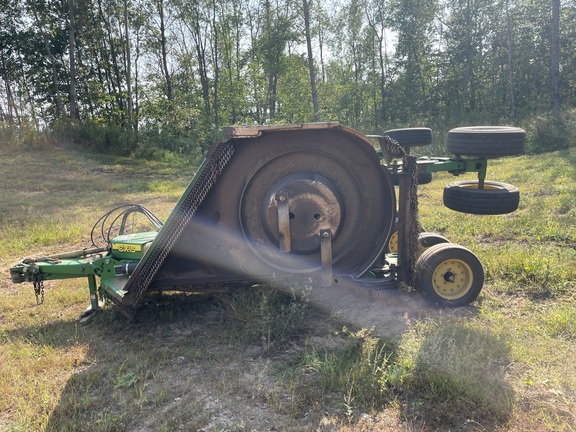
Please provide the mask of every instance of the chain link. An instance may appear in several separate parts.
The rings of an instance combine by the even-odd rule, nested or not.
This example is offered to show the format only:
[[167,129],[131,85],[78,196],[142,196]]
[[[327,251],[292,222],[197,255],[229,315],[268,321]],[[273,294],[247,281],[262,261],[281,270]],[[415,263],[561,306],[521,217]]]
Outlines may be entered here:
[[33,286],[35,294],[37,306],[43,303],[44,301],[44,296],[45,292],[44,287],[44,283],[42,279],[41,278],[40,273],[37,273],[34,277],[33,282]]
[[422,230],[419,220],[417,187],[418,189],[418,170],[416,157],[408,155],[397,141],[386,135],[379,140],[383,151],[387,153],[387,158],[395,159],[402,158],[402,164],[404,173],[410,176],[409,205],[409,220],[410,231],[408,234],[409,242],[408,246],[409,268],[410,279],[408,285],[414,289],[415,272],[414,272],[418,249],[418,238],[419,234]]
[[391,138],[387,135],[386,135],[382,137],[381,136],[379,141],[383,151],[385,151],[388,162],[392,159],[403,158],[406,156],[406,152],[397,141]]
[[408,246],[409,250],[409,264],[410,278],[409,283],[410,287],[415,288],[415,266],[417,258],[419,233],[421,229],[419,221],[417,187],[418,189],[418,171],[416,159],[414,156],[405,155],[403,158],[404,169],[410,177],[409,206],[410,230],[408,234],[409,242]]

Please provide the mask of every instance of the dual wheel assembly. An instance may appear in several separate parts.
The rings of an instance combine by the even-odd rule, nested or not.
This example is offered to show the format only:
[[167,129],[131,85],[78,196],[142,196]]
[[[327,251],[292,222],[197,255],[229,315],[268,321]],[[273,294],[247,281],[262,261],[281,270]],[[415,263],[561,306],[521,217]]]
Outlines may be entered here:
[[[430,232],[421,232],[419,236],[416,254],[417,259],[414,268],[414,285],[424,298],[431,303],[440,306],[457,307],[467,305],[476,299],[482,289],[484,281],[484,273],[481,263],[475,254],[462,246],[451,243],[447,238],[439,234]],[[397,231],[394,231],[387,249],[394,254],[398,251],[398,242]]]
[[[479,179],[450,182],[444,189],[443,200],[446,207],[459,212],[480,215],[496,215],[514,212],[518,207],[520,198],[519,189],[515,186],[501,182]],[[469,156],[483,158],[496,158],[523,154],[525,141],[525,133],[521,128],[508,127],[480,126],[478,127],[464,127],[453,129],[448,133],[447,142],[447,150],[459,156]]]
[[435,305],[455,307],[467,305],[476,299],[482,288],[484,281],[484,274],[482,265],[474,253],[462,246],[450,243],[448,239],[439,234],[427,232],[421,232],[418,239],[417,259],[414,268],[414,285],[424,298]]
[[[474,253],[464,247],[450,243],[447,239],[439,234],[423,232],[419,235],[417,259],[414,269],[414,284],[424,298],[433,303],[442,306],[461,306],[469,304],[477,297],[483,287],[484,275],[482,265]],[[479,215],[499,215],[513,212],[518,209],[520,197],[518,187],[503,182],[491,181],[480,178],[476,180],[451,181],[444,189],[443,198],[444,205],[454,211]],[[518,155],[523,153],[525,141],[525,133],[522,129],[511,127],[477,126],[456,128],[450,131],[447,140],[447,149],[459,158],[466,157],[487,159]],[[405,146],[427,145],[422,131],[414,131],[405,138],[400,129],[387,134]],[[398,252],[398,236],[395,228],[386,248],[391,252]]]

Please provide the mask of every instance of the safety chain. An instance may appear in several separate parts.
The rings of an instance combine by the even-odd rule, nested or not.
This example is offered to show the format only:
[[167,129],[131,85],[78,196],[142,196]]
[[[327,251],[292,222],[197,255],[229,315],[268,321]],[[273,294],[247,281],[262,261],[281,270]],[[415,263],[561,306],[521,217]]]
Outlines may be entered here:
[[383,151],[386,153],[387,158],[394,159],[399,158],[403,158],[407,155],[405,151],[397,141],[391,138],[387,134],[386,136],[381,137],[379,141]]
[[37,306],[43,303],[44,301],[44,283],[41,277],[40,273],[38,273],[34,275],[33,282],[33,286],[35,294]]
[[402,158],[404,172],[410,176],[409,207],[410,226],[411,228],[408,234],[409,240],[408,248],[410,279],[408,283],[410,287],[414,288],[415,269],[415,265],[417,258],[419,232],[423,231],[419,221],[417,187],[418,189],[418,170],[416,157],[408,155],[397,141],[386,135],[380,139],[380,145],[389,158]]
[[409,258],[410,264],[409,268],[410,274],[410,278],[409,283],[410,287],[415,288],[415,266],[417,258],[419,231],[422,231],[419,220],[417,188],[418,188],[418,171],[416,159],[414,156],[405,155],[403,158],[403,162],[404,168],[410,177],[411,178],[409,196],[409,207],[410,231],[408,235],[409,239]]

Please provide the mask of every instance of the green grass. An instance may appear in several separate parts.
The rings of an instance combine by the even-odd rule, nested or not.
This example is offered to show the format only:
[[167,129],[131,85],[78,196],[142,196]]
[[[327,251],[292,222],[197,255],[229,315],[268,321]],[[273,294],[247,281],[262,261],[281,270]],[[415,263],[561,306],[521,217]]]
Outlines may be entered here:
[[37,306],[31,285],[11,285],[7,272],[8,266],[23,256],[60,252],[88,246],[91,226],[103,213],[125,202],[140,202],[164,220],[195,171],[191,166],[53,150],[0,149],[2,185],[0,192],[0,391],[0,429],[9,431],[250,430],[332,430],[355,431],[381,430],[568,431],[576,429],[576,229],[576,149],[548,154],[501,159],[489,162],[488,179],[516,184],[522,193],[519,211],[504,216],[470,216],[452,212],[441,205],[442,187],[454,177],[439,173],[431,184],[420,187],[420,213],[423,226],[473,250],[483,263],[487,279],[480,297],[471,307],[438,311],[416,304],[408,309],[395,309],[382,302],[382,313],[405,325],[400,335],[381,329],[356,328],[316,309],[306,297],[280,293],[269,287],[214,296],[151,295],[134,320],[129,323],[109,304],[87,326],[78,325],[77,318],[88,304],[88,285],[82,280],[55,281],[47,283],[45,304]]

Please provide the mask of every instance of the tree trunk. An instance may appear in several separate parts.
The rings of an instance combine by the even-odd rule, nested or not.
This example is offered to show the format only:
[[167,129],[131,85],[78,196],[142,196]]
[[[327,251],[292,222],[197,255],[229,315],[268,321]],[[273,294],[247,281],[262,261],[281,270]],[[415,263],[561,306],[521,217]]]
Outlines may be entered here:
[[321,80],[322,84],[326,82],[326,77],[324,59],[324,31],[322,15],[322,2],[317,3],[318,17],[318,26],[317,30],[318,36],[319,58],[320,62]]
[[303,0],[303,9],[305,25],[305,30],[307,46],[308,58],[308,67],[309,71],[313,106],[313,110],[314,120],[318,122],[318,110],[319,112],[316,84],[316,80],[312,48],[311,37],[310,24],[309,9],[309,5],[307,0]]
[[[173,94],[173,90],[171,78],[167,62],[168,53],[167,52],[167,42],[165,33],[166,31],[165,27],[164,6],[164,0],[160,0],[157,5],[160,21],[160,39],[161,57],[162,71],[164,75],[166,81],[167,91],[167,98],[171,103],[174,98]],[[169,108],[172,112],[172,103]]]
[[132,98],[131,75],[131,57],[130,38],[129,29],[128,6],[128,0],[124,0],[124,28],[126,40],[126,75],[127,97],[127,108],[128,122],[131,129],[133,126],[133,109]]
[[552,0],[552,10],[551,33],[551,106],[553,114],[559,114],[560,110],[559,76],[560,76],[559,56],[560,46],[559,30],[560,12],[560,0]]
[[[98,10],[100,20],[108,36],[109,50],[103,37],[101,43],[100,42],[102,55],[105,61],[104,73],[107,79],[108,88],[108,92],[116,94],[116,99],[117,105],[120,110],[123,110],[123,102],[120,96],[121,90],[121,79],[118,65],[114,39],[111,26],[109,20],[102,7],[102,1],[98,0]],[[109,105],[111,109],[113,107],[110,101]],[[106,11],[111,14],[110,10]]]
[[70,94],[70,119],[73,123],[77,119],[78,115],[77,102],[76,79],[76,63],[75,50],[76,52],[75,43],[75,7],[74,0],[68,0],[69,14],[69,56]]
[[512,29],[512,25],[510,15],[510,0],[506,0],[506,14],[507,28],[508,50],[508,61],[509,83],[510,111],[509,115],[511,120],[514,121],[516,116],[515,94],[514,83],[514,51]]
[[387,116],[387,103],[386,99],[387,95],[386,86],[386,78],[388,74],[386,37],[386,33],[383,22],[380,28],[378,28],[375,21],[369,16],[371,15],[367,13],[368,23],[374,34],[377,41],[378,55],[379,79],[378,83],[380,96],[380,103],[378,108],[380,112],[379,117],[383,124],[386,124]]
[[219,32],[217,23],[216,10],[216,1],[214,0],[212,1],[213,13],[213,22],[212,24],[214,36],[213,48],[214,68],[214,80],[213,84],[214,88],[213,105],[213,114],[215,129],[219,129],[219,100],[218,96],[219,90],[219,77],[220,73],[218,56],[219,52]]
[[51,64],[52,74],[52,79],[53,95],[55,99],[56,105],[56,118],[64,118],[64,111],[62,101],[60,97],[58,78],[57,64],[57,60],[51,50],[48,38],[43,28],[43,24],[40,20],[38,13],[35,7],[35,3],[31,1],[32,7],[32,11],[34,16],[34,20],[37,27],[41,35],[46,55],[49,59]]
[[202,38],[202,33],[199,20],[201,19],[196,12],[192,22],[188,24],[191,32],[193,34],[196,51],[198,62],[198,73],[199,73],[202,90],[202,94],[206,116],[210,116],[211,110],[210,95],[209,80],[206,59],[206,48]]
[[[2,76],[3,80],[5,84],[6,97],[7,101],[7,108],[8,112],[5,116],[8,123],[13,125],[16,124],[20,124],[21,122],[17,107],[14,101],[9,79],[5,76]],[[5,70],[5,67],[2,68]]]
[[141,43],[140,36],[140,27],[136,31],[136,37],[135,58],[134,67],[135,65],[134,77],[135,83],[134,102],[134,119],[135,117],[134,126],[135,130],[139,130],[139,120],[140,116],[139,99],[140,92],[139,81],[139,70],[140,48]]

